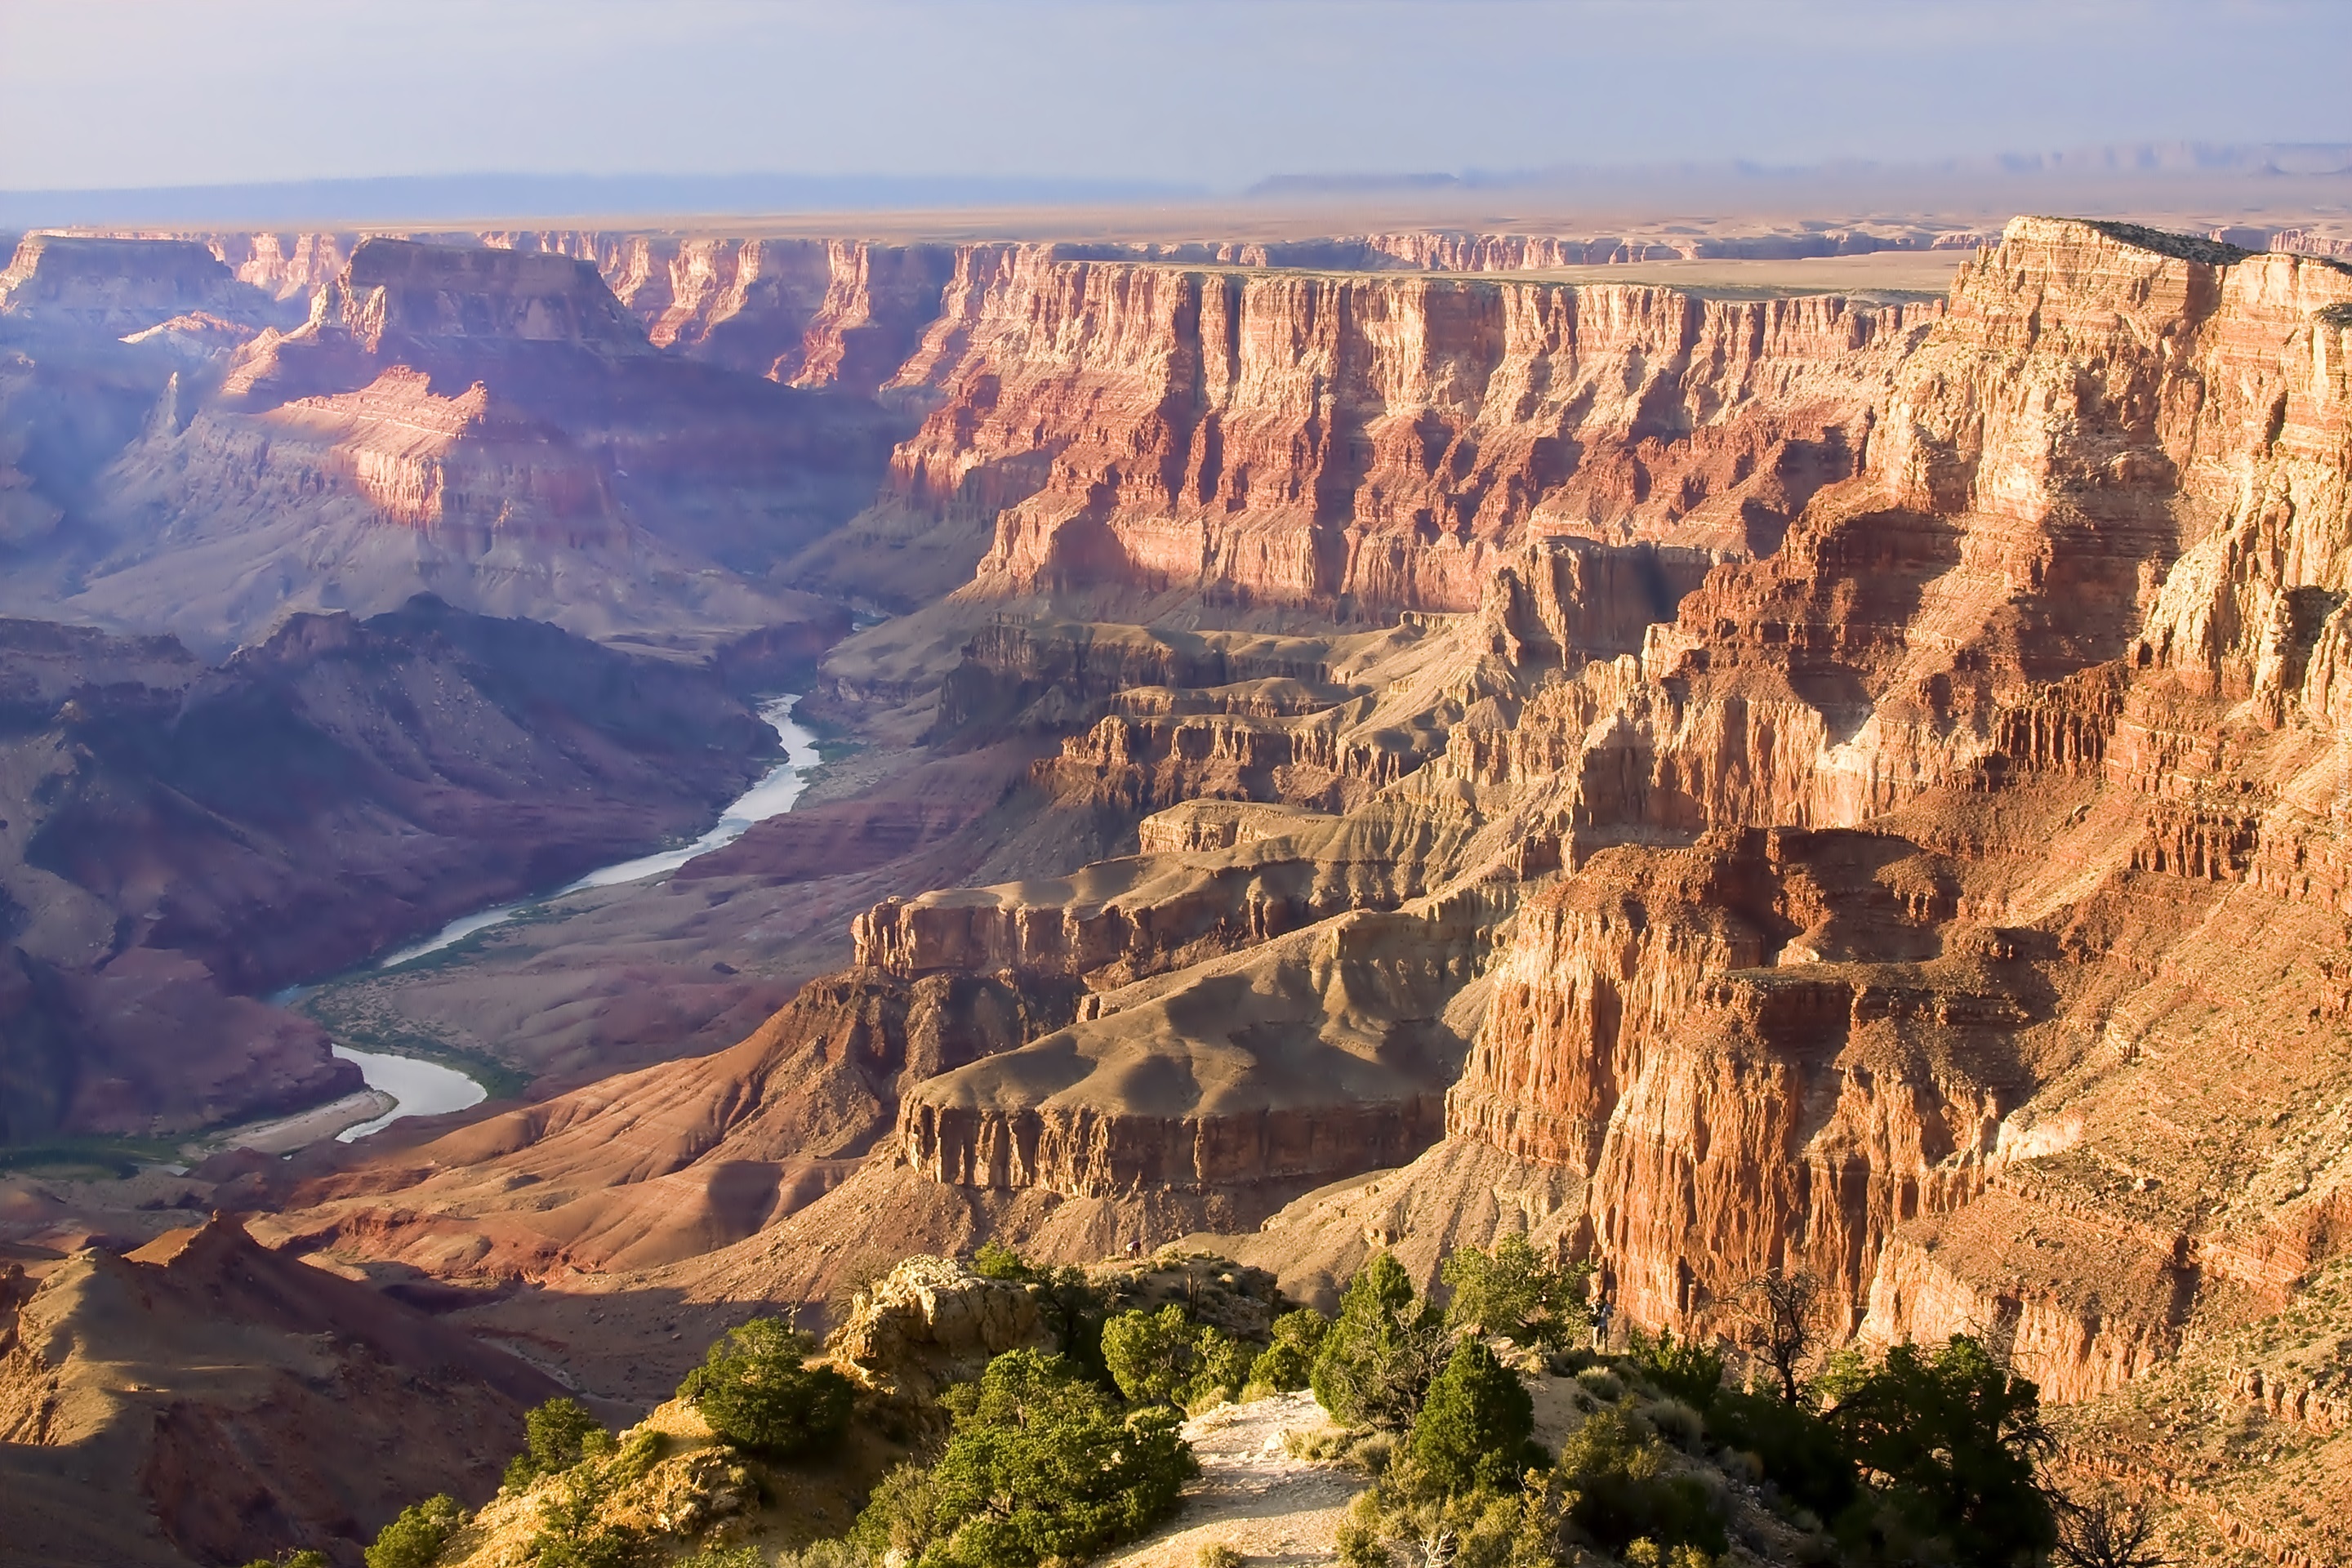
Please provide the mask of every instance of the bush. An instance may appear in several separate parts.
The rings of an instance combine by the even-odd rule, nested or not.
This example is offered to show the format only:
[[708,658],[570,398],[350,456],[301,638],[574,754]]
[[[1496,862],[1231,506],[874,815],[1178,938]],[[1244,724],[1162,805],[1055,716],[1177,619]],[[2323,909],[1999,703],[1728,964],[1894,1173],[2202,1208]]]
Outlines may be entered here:
[[1195,1373],[1185,1392],[1184,1404],[1186,1410],[1195,1412],[1223,1403],[1238,1402],[1242,1397],[1256,1357],[1253,1347],[1209,1324],[1199,1328],[1194,1341]]
[[1715,1568],[1716,1561],[1712,1556],[1686,1543],[1663,1549],[1657,1542],[1644,1538],[1630,1543],[1623,1553],[1623,1560],[1628,1568]]
[[1576,1527],[1613,1553],[1622,1555],[1635,1542],[1646,1540],[1665,1553],[1685,1545],[1713,1555],[1724,1552],[1727,1540],[1718,1500],[1696,1477],[1667,1474],[1665,1447],[1655,1438],[1640,1435],[1624,1411],[1612,1408],[1593,1415],[1564,1445],[1556,1472],[1563,1494],[1573,1494],[1564,1511]]
[[1108,1387],[1112,1384],[1100,1344],[1107,1314],[1102,1295],[1087,1279],[1083,1270],[1071,1265],[1054,1268],[1032,1269],[1027,1278],[1046,1324],[1060,1344],[1063,1357]]
[[529,1547],[535,1568],[633,1568],[644,1556],[644,1532],[628,1523],[606,1519],[606,1506],[618,1489],[620,1477],[613,1465],[595,1462],[591,1458],[559,1475],[540,1504],[540,1525]]
[[433,1568],[454,1532],[467,1521],[467,1513],[455,1499],[446,1494],[439,1494],[407,1508],[379,1531],[374,1542],[364,1553],[367,1568]]
[[1231,1545],[1222,1541],[1204,1543],[1196,1553],[1196,1568],[1241,1568],[1246,1559]]
[[1836,1519],[1855,1501],[1861,1489],[1857,1468],[1840,1433],[1816,1412],[1801,1404],[1792,1405],[1768,1394],[1726,1389],[1719,1393],[1707,1422],[1711,1433],[1724,1447],[1750,1451],[1761,1464],[1762,1478],[1771,1480],[1786,1497],[1823,1519]]
[[1516,1491],[1530,1461],[1540,1465],[1545,1457],[1539,1449],[1531,1454],[1532,1400],[1517,1375],[1502,1365],[1481,1341],[1467,1338],[1456,1345],[1443,1372],[1433,1382],[1412,1433],[1410,1458],[1433,1485],[1451,1494],[1483,1489]]
[[332,1560],[324,1552],[316,1549],[298,1549],[276,1559],[255,1559],[246,1564],[246,1568],[332,1568]]
[[851,1545],[874,1561],[894,1560],[910,1563],[919,1559],[932,1539],[938,1502],[929,1468],[910,1462],[896,1466],[876,1485],[847,1536]]
[[1181,1307],[1171,1302],[1153,1313],[1135,1309],[1108,1319],[1101,1331],[1101,1359],[1118,1390],[1132,1403],[1148,1405],[1163,1405],[1195,1409],[1238,1399],[1248,1382],[1254,1361],[1251,1348],[1212,1325],[1192,1325]]
[[[1435,1473],[1408,1457],[1384,1472],[1372,1489],[1358,1498],[1337,1532],[1335,1542],[1340,1560],[1353,1568],[1391,1568],[1391,1548],[1401,1548],[1408,1561],[1461,1568],[1505,1568],[1520,1558],[1513,1547],[1527,1532],[1520,1499],[1486,1487],[1453,1489]],[[1539,1550],[1527,1554],[1528,1568],[1549,1568],[1555,1557]]]
[[563,1471],[609,1447],[610,1436],[581,1403],[567,1397],[559,1397],[543,1403],[526,1415],[526,1449],[509,1463],[503,1479],[506,1488],[521,1491],[541,1477]]
[[1623,1384],[1614,1372],[1606,1367],[1595,1365],[1582,1369],[1575,1374],[1575,1381],[1592,1396],[1604,1402],[1612,1403],[1623,1395]]
[[1670,1330],[1662,1331],[1654,1339],[1636,1330],[1631,1333],[1629,1355],[1636,1373],[1666,1394],[1677,1398],[1703,1413],[1710,1407],[1723,1385],[1724,1358],[1720,1353],[1692,1342],[1677,1342]]
[[1329,1321],[1312,1310],[1303,1309],[1279,1315],[1273,1322],[1271,1342],[1251,1365],[1247,1380],[1251,1385],[1263,1385],[1273,1392],[1288,1392],[1307,1387],[1314,1363],[1330,1325]]
[[706,1548],[674,1561],[668,1568],[767,1568],[757,1548],[747,1545],[734,1548]]
[[1638,1411],[1643,1422],[1663,1439],[1685,1451],[1697,1451],[1706,1431],[1705,1423],[1698,1411],[1680,1399],[1667,1397],[1643,1404]]
[[1103,1360],[1120,1393],[1138,1405],[1174,1405],[1190,1386],[1197,1368],[1196,1334],[1182,1308],[1171,1302],[1154,1314],[1133,1309],[1107,1320],[1100,1337]]
[[1897,1512],[1918,1528],[1947,1539],[1962,1561],[1990,1565],[2030,1560],[2057,1545],[2057,1531],[2048,1499],[2035,1481],[2034,1458],[2049,1440],[2040,1419],[2037,1384],[2007,1372],[1976,1339],[1958,1335],[1930,1352],[1908,1344],[1893,1347],[1882,1365],[1842,1384],[1842,1396],[1829,1416],[1861,1468],[1882,1480]]
[[777,1458],[790,1458],[839,1435],[847,1423],[856,1390],[837,1370],[805,1364],[815,1347],[813,1339],[773,1318],[754,1320],[738,1327],[709,1349],[705,1363],[692,1372],[679,1387],[678,1396],[692,1401],[715,1433],[738,1446]]
[[1559,1350],[1591,1331],[1591,1312],[1584,1297],[1589,1264],[1564,1268],[1545,1265],[1524,1235],[1513,1234],[1498,1239],[1491,1249],[1460,1248],[1443,1264],[1442,1278],[1452,1292],[1445,1316],[1450,1326],[1484,1335],[1500,1335],[1526,1347]]
[[1389,1253],[1375,1254],[1351,1280],[1343,1297],[1340,1314],[1324,1338],[1310,1375],[1310,1385],[1325,1409],[1342,1423],[1401,1430],[1410,1425],[1447,1352],[1447,1339],[1434,1309],[1419,1299],[1402,1268]]
[[926,1568],[1027,1568],[1051,1558],[1079,1559],[1140,1532],[1172,1510],[1182,1483],[1198,1470],[1173,1412],[1161,1407],[1125,1414],[1098,1386],[1061,1357],[1022,1350],[995,1357],[979,1383],[951,1389],[943,1401],[955,1418],[947,1449],[928,1474],[901,1468],[877,1489],[852,1535],[870,1551],[898,1549]]
[[1001,1242],[992,1239],[982,1245],[973,1256],[971,1266],[974,1272],[983,1278],[994,1280],[1018,1282],[1029,1280],[1034,1277],[1031,1268],[1015,1250]]
[[[797,1552],[786,1547],[778,1551],[772,1568],[874,1568],[875,1559],[851,1542],[841,1540],[817,1540]],[[695,1558],[687,1558],[672,1568],[699,1568]],[[746,1547],[738,1550],[754,1554],[748,1568],[760,1568],[755,1548]],[[707,1568],[721,1568],[721,1564],[715,1562]]]

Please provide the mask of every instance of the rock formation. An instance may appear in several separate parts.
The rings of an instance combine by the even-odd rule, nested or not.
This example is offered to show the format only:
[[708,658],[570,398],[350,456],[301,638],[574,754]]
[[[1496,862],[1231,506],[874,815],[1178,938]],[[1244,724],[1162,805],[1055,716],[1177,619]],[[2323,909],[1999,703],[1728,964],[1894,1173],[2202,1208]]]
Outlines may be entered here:
[[445,1489],[478,1501],[493,1491],[502,1462],[521,1445],[524,1409],[562,1391],[537,1369],[353,1282],[257,1246],[235,1218],[218,1215],[200,1228],[173,1232],[124,1257],[89,1249],[60,1265],[0,1321],[0,1517],[13,1562],[181,1564],[307,1548],[350,1554],[410,1501]]

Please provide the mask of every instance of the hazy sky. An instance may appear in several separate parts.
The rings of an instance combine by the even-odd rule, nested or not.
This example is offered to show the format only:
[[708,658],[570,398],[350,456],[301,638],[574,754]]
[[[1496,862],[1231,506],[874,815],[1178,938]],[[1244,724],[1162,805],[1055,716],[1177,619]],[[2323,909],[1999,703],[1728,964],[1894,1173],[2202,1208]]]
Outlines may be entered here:
[[479,171],[1040,175],[1171,181],[1230,190],[1273,173],[1490,169],[1664,159],[1891,160],[2146,141],[2352,141],[2352,0],[0,0],[0,188],[142,185]]

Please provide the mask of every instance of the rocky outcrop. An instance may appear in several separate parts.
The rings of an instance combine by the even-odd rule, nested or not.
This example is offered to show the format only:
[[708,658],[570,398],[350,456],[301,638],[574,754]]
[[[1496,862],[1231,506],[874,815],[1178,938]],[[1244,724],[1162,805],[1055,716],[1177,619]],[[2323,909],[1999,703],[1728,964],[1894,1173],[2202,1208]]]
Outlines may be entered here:
[[[2218,1168],[2151,1175],[2164,1142],[2126,1119],[2110,1041],[2161,1038],[2183,1053],[2219,1018],[2331,1005],[2310,926],[2273,900],[2333,898],[2337,828],[2285,804],[2336,773],[2313,767],[2334,722],[2312,702],[2347,514],[2336,301],[2352,272],[2112,226],[2021,219],[1956,285],[1952,310],[1904,366],[1860,479],[1818,500],[1773,560],[1717,568],[1642,652],[1537,694],[1511,735],[1459,731],[1415,787],[1551,797],[1579,877],[1526,909],[1448,1118],[1450,1132],[1585,1178],[1595,1248],[1637,1317],[1690,1323],[1767,1267],[1803,1267],[1832,1284],[1853,1326],[1880,1339],[1999,1331],[2057,1398],[2098,1396],[2173,1352],[2202,1270],[2277,1297],[2320,1253],[2273,1268],[2275,1206],[2217,1224],[2172,1184],[2229,1191]],[[1864,837],[1775,833],[1749,850],[1603,847],[1616,838],[1771,824],[1864,824]],[[2221,930],[2293,980],[2294,1002],[2232,982],[2210,945]],[[2169,988],[2193,971],[2209,989],[2187,1010]],[[1824,878],[1820,847],[1843,843],[1844,870]],[[2120,1194],[2101,1163],[2140,1173]]]
[[827,1338],[827,1351],[846,1373],[866,1389],[914,1401],[929,1400],[950,1383],[976,1380],[992,1357],[1019,1349],[1060,1349],[1031,1289],[1019,1283],[985,1279],[952,1259],[919,1256],[903,1261],[856,1297],[845,1320]]
[[[1468,933],[1431,914],[1358,912],[1191,969],[1172,983],[1148,981],[1105,997],[1086,1018],[1019,1049],[917,1085],[901,1103],[897,1158],[932,1181],[995,1189],[1040,1189],[1082,1198],[1146,1192],[1224,1192],[1243,1213],[1265,1214],[1313,1184],[1404,1159],[1435,1139],[1442,1121],[1442,1088],[1459,1060],[1460,1041],[1444,1019],[1444,999],[1468,974]],[[1378,996],[1369,1007],[1348,999]]]
[[[660,354],[587,261],[539,252],[369,238],[312,298],[309,322],[290,333],[265,332],[209,378],[173,386],[172,406],[107,471],[87,508],[96,563],[75,570],[77,613],[171,629],[208,650],[262,633],[289,608],[386,610],[425,590],[473,609],[555,620],[586,635],[673,646],[682,634],[707,653],[799,623],[836,621],[839,614],[767,581],[773,561],[848,515],[870,494],[891,434],[878,411]],[[257,578],[254,558],[278,563]]]

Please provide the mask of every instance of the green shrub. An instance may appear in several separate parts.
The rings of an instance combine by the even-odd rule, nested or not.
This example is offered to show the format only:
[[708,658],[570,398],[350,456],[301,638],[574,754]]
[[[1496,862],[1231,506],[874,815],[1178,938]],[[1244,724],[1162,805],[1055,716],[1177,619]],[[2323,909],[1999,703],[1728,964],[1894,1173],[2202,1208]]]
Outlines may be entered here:
[[2010,1373],[1974,1338],[1960,1335],[1930,1352],[1910,1344],[1895,1346],[1880,1365],[1846,1384],[1829,1417],[1860,1467],[1885,1487],[1896,1511],[1917,1528],[1946,1539],[1963,1562],[1998,1565],[2032,1560],[2057,1543],[2055,1521],[2047,1497],[2036,1482],[2034,1459],[2050,1440],[2040,1418],[2037,1384]]
[[1465,1338],[1455,1346],[1443,1372],[1433,1380],[1412,1431],[1409,1456],[1433,1485],[1449,1493],[1517,1490],[1523,1470],[1545,1458],[1539,1449],[1531,1453],[1532,1400],[1517,1376],[1501,1364],[1482,1341]]
[[1310,1375],[1310,1385],[1325,1409],[1342,1423],[1402,1430],[1411,1423],[1448,1349],[1448,1340],[1434,1308],[1419,1300],[1408,1276],[1391,1254],[1376,1253],[1351,1280],[1343,1297],[1340,1314],[1323,1339]]
[[1497,1240],[1491,1249],[1461,1248],[1446,1258],[1440,1275],[1452,1292],[1445,1315],[1451,1327],[1484,1335],[1501,1335],[1520,1345],[1549,1350],[1560,1349],[1590,1331],[1591,1315],[1584,1290],[1591,1266],[1555,1267],[1543,1262],[1524,1235],[1511,1234]]
[[526,1448],[507,1466],[503,1484],[510,1489],[522,1490],[541,1477],[566,1470],[609,1445],[610,1436],[581,1404],[566,1396],[548,1400],[526,1415]]
[[1642,1404],[1638,1412],[1644,1423],[1664,1440],[1682,1449],[1696,1452],[1699,1450],[1706,1432],[1705,1423],[1698,1411],[1683,1400],[1670,1396]]
[[709,1349],[705,1363],[692,1372],[679,1387],[678,1396],[692,1401],[715,1433],[738,1446],[777,1458],[792,1458],[839,1435],[846,1426],[855,1394],[854,1386],[835,1369],[805,1364],[815,1347],[812,1338],[772,1318],[754,1320],[738,1327]]
[[901,1469],[877,1489],[852,1534],[861,1545],[895,1547],[927,1568],[1029,1568],[1048,1559],[1078,1559],[1139,1533],[1172,1510],[1183,1482],[1198,1471],[1173,1411],[1161,1406],[1127,1414],[1092,1381],[1060,1357],[1023,1350],[995,1357],[979,1383],[951,1389],[942,1402],[955,1417],[948,1447],[928,1474]]
[[734,1548],[705,1548],[671,1563],[667,1568],[768,1568],[757,1548],[746,1545]]
[[1685,1544],[1713,1555],[1724,1552],[1727,1541],[1719,1503],[1708,1489],[1693,1476],[1668,1474],[1664,1444],[1639,1433],[1625,1411],[1612,1408],[1596,1413],[1566,1440],[1556,1470],[1562,1490],[1574,1498],[1566,1507],[1566,1518],[1596,1542],[1620,1556],[1634,1542],[1647,1540],[1665,1552]]
[[[874,1568],[876,1558],[853,1542],[843,1540],[819,1540],[796,1552],[789,1548],[779,1549],[772,1568]],[[672,1568],[693,1568],[694,1559],[688,1559]]]
[[918,1560],[933,1538],[939,1505],[929,1467],[908,1461],[894,1468],[877,1484],[849,1532],[848,1542],[869,1559],[879,1561],[892,1558],[907,1563]]
[[1001,1242],[992,1239],[984,1243],[974,1255],[971,1263],[973,1271],[983,1278],[994,1280],[1017,1282],[1028,1280],[1034,1277],[1031,1268],[1015,1250]]
[[1221,1542],[1204,1543],[1196,1553],[1196,1568],[1243,1568],[1245,1558],[1228,1543]]
[[1223,1403],[1239,1402],[1256,1358],[1254,1347],[1209,1324],[1200,1327],[1194,1340],[1195,1373],[1183,1396],[1185,1409],[1195,1412]]
[[1059,1344],[1061,1356],[1108,1387],[1112,1381],[1102,1353],[1101,1338],[1107,1315],[1102,1294],[1088,1281],[1083,1270],[1071,1265],[1031,1271],[1028,1279],[1046,1325]]
[[1251,1365],[1246,1382],[1252,1385],[1263,1385],[1273,1392],[1289,1392],[1308,1386],[1314,1362],[1330,1325],[1329,1321],[1312,1310],[1301,1309],[1277,1316],[1273,1321],[1271,1342]]
[[593,1457],[558,1475],[541,1500],[539,1527],[529,1547],[535,1568],[634,1568],[645,1557],[646,1542],[642,1531],[605,1517],[606,1507],[617,1489],[617,1478]]
[[442,1493],[407,1508],[379,1531],[374,1542],[364,1552],[367,1568],[432,1568],[456,1531],[466,1522],[467,1513],[453,1497]]
[[1171,1303],[1152,1313],[1135,1309],[1111,1317],[1103,1326],[1100,1343],[1103,1362],[1118,1389],[1132,1403],[1148,1405],[1165,1405],[1192,1409],[1238,1399],[1249,1379],[1254,1359],[1252,1348],[1212,1325],[1193,1325],[1181,1306]]
[[1630,1336],[1629,1355],[1636,1373],[1664,1393],[1685,1402],[1702,1413],[1708,1409],[1723,1385],[1724,1356],[1694,1342],[1677,1342],[1669,1329],[1653,1338],[1635,1329]]
[[324,1552],[316,1549],[298,1549],[274,1559],[255,1559],[246,1564],[246,1568],[333,1568],[332,1560]]
[[[1384,1471],[1372,1489],[1358,1497],[1336,1534],[1335,1543],[1341,1561],[1357,1568],[1389,1568],[1399,1551],[1408,1561],[1461,1568],[1508,1568],[1520,1558],[1513,1549],[1527,1533],[1522,1500],[1513,1495],[1480,1486],[1459,1490],[1408,1456]],[[1526,1554],[1526,1568],[1547,1568],[1558,1559],[1552,1552],[1538,1551]]]
[[1153,1313],[1133,1309],[1108,1319],[1102,1330],[1101,1346],[1104,1362],[1120,1393],[1138,1405],[1174,1405],[1192,1383],[1197,1368],[1196,1334],[1182,1308],[1171,1302]]

